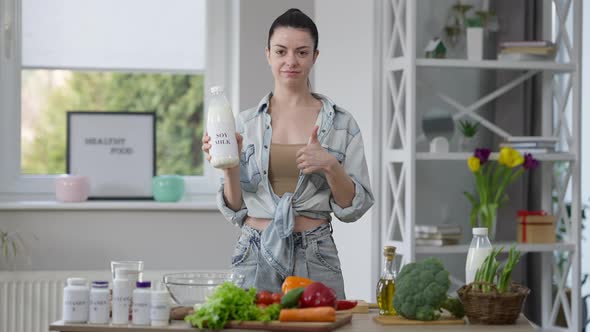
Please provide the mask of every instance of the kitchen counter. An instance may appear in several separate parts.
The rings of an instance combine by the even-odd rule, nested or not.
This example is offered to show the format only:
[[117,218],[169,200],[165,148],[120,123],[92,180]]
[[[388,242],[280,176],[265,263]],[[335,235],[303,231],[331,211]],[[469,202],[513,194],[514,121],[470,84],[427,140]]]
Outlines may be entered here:
[[[476,331],[514,332],[535,331],[531,324],[522,315],[515,325],[472,325],[468,324],[462,325],[414,325],[410,326],[392,325],[381,325],[373,320],[377,313],[372,312],[368,314],[354,314],[351,323],[333,331],[342,332],[358,331],[367,332],[389,332],[393,330],[405,332],[412,332],[417,331],[421,332],[432,331]],[[198,330],[191,327],[183,321],[173,321],[170,326],[164,327],[144,327],[128,325],[129,326],[106,326],[82,324],[64,324],[62,320],[54,323],[50,327],[50,331],[73,332],[168,332],[172,331],[177,332],[193,332]],[[227,329],[226,331],[254,331],[252,330],[243,330]]]

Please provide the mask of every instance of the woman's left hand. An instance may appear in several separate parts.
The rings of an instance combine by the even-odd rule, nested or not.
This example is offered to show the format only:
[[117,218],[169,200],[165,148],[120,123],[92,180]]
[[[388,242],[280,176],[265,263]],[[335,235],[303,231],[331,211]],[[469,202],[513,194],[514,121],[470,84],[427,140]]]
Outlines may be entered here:
[[309,143],[297,152],[296,157],[297,167],[305,174],[310,174],[316,172],[325,172],[338,163],[337,159],[319,144],[317,133],[320,127],[316,125],[313,129]]

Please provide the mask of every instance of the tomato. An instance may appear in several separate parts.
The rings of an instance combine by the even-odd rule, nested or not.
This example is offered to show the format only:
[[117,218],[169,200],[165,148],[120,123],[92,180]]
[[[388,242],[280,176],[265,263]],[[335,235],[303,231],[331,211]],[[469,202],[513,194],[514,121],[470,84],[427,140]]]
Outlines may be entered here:
[[257,306],[259,308],[263,309],[267,307],[267,304],[262,303],[258,303]]
[[272,299],[272,303],[276,303],[279,304],[281,303],[282,295],[281,293],[272,293],[271,298]]
[[257,304],[263,304],[268,305],[273,303],[272,296],[272,295],[269,291],[263,290],[265,291],[260,291],[257,295]]

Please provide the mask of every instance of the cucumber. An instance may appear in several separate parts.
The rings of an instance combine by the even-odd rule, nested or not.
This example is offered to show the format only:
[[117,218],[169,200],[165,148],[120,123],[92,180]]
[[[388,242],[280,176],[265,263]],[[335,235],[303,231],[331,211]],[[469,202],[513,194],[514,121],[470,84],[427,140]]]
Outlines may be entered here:
[[291,290],[281,298],[281,307],[284,308],[295,308],[299,307],[299,301],[305,289],[305,287],[300,287]]

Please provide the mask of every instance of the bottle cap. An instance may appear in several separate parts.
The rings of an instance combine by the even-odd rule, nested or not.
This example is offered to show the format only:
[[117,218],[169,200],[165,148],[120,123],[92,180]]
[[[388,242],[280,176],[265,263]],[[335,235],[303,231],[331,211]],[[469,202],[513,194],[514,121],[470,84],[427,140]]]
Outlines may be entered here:
[[224,87],[220,86],[213,86],[210,88],[210,92],[213,94],[217,94],[225,92],[224,91]]
[[136,283],[136,287],[139,288],[151,288],[151,282],[149,281],[137,281]]
[[383,254],[386,256],[391,256],[395,255],[396,249],[396,247],[394,246],[384,246],[383,250]]
[[475,235],[482,235],[480,236],[486,235],[487,237],[488,233],[488,228],[483,227],[481,228],[473,228],[472,230],[472,234]]
[[71,286],[86,286],[87,284],[87,279],[85,278],[81,278],[73,277],[71,278],[67,278],[67,284]]
[[92,287],[95,288],[108,288],[108,281],[93,281],[92,283]]

